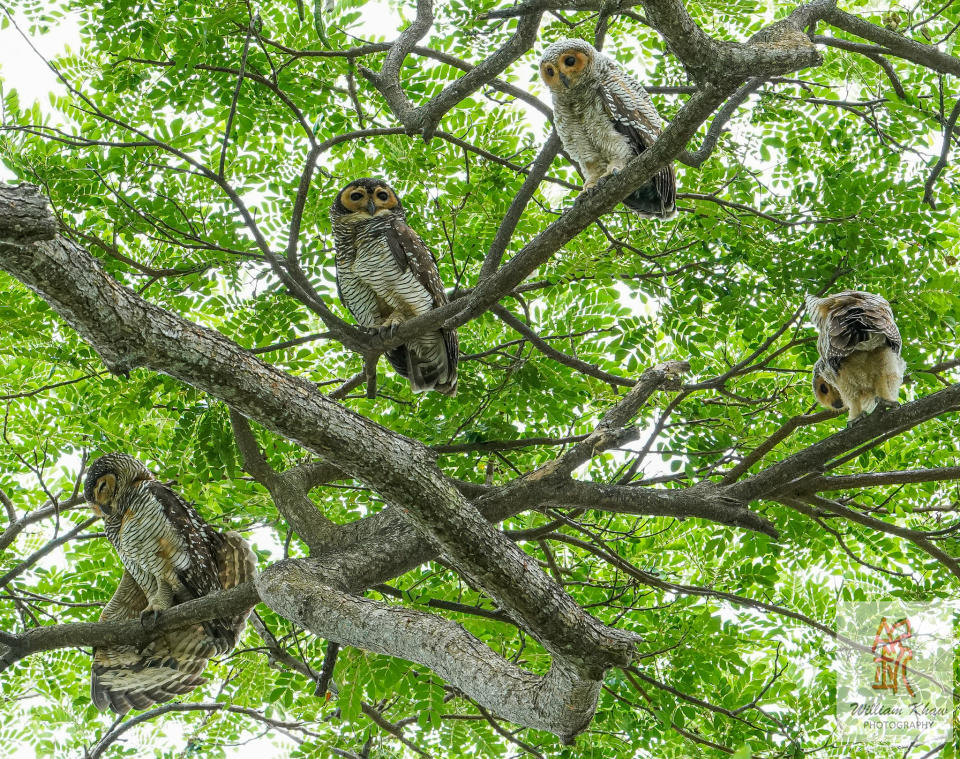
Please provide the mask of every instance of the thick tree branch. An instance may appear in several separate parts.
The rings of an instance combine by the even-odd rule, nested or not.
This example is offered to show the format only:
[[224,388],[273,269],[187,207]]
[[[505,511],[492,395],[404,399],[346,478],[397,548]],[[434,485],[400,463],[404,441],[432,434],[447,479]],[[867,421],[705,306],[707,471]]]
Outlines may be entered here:
[[[646,22],[665,38],[672,52],[677,56],[694,79],[699,83],[744,80],[751,77],[784,74],[821,63],[819,55],[803,30],[834,6],[836,0],[818,0],[798,7],[786,18],[759,32],[746,43],[718,41],[708,35],[696,24],[681,0],[641,0],[621,4],[619,10],[631,5],[643,5]],[[536,14],[549,10],[597,11],[607,12],[607,0],[527,0],[511,8],[489,12],[486,17],[492,18]]]
[[831,436],[738,483],[729,486],[724,490],[728,496],[742,502],[779,493],[802,492],[804,488],[804,478],[820,472],[833,459],[858,446],[884,434],[899,434],[928,420],[960,409],[960,384],[956,384],[893,410],[869,415],[866,419]]
[[960,59],[942,52],[934,46],[920,43],[884,27],[873,24],[858,17],[832,6],[824,9],[821,18],[829,24],[856,36],[879,45],[882,49],[872,49],[868,52],[889,54],[911,61],[931,70],[946,74],[960,75]]
[[0,646],[5,649],[0,657],[0,671],[23,658],[34,653],[68,647],[93,646],[105,646],[123,644],[145,644],[156,638],[158,634],[200,621],[237,614],[255,604],[260,599],[252,581],[235,587],[180,604],[162,612],[155,628],[148,631],[138,619],[120,622],[90,623],[78,623],[31,628],[19,634],[0,632]]
[[438,470],[428,449],[350,412],[323,396],[309,383],[286,375],[212,331],[192,324],[146,302],[110,279],[86,252],[63,239],[26,248],[0,247],[0,266],[43,295],[47,301],[92,344],[115,371],[128,371],[138,365],[165,372],[219,398],[236,410],[319,455],[345,473],[369,485],[391,502],[468,576],[553,653],[586,675],[595,676],[611,666],[630,662],[634,638],[604,626],[588,615],[514,544],[493,528]]
[[322,637],[367,650],[399,657],[427,666],[451,685],[506,719],[532,728],[549,731],[568,741],[588,725],[595,709],[600,686],[599,679],[582,678],[556,659],[546,677],[532,674],[509,662],[457,624],[437,615],[371,600],[337,590],[328,583],[340,581],[335,567],[330,571],[322,560],[288,560],[270,567],[258,578],[258,588],[265,603],[284,616]]
[[803,489],[812,492],[836,491],[899,484],[950,481],[960,480],[960,466],[884,472],[867,472],[853,475],[821,476],[808,478],[803,481]]
[[41,195],[36,187],[28,184],[22,184],[13,186],[0,184],[0,243],[7,243],[15,245],[27,245],[38,241],[54,239],[58,233],[58,224],[47,199]]

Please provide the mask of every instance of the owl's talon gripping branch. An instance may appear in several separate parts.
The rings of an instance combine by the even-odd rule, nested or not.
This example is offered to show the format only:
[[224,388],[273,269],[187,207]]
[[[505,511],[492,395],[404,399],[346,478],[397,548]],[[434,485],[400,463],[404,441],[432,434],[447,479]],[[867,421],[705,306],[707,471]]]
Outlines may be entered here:
[[146,609],[140,613],[140,622],[146,631],[153,631],[158,627],[161,615],[161,611],[157,609]]

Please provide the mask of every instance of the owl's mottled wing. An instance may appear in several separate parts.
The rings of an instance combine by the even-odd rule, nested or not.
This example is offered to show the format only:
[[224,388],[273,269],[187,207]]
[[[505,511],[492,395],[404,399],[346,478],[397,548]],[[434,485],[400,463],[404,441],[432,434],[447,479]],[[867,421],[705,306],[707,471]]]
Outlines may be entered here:
[[221,589],[219,574],[216,559],[216,552],[223,537],[215,530],[205,523],[193,507],[167,486],[157,481],[147,483],[146,488],[162,505],[165,517],[169,520],[185,543],[190,560],[181,567],[175,557],[171,557],[177,576],[191,595],[187,597],[176,597],[177,603],[206,595]]
[[653,145],[662,130],[662,123],[658,113],[647,92],[619,66],[611,63],[601,78],[600,91],[605,109],[617,129],[634,143],[638,153]]
[[[121,645],[94,648],[91,682],[92,701],[99,710],[110,709],[118,714],[124,714],[132,708],[143,709],[189,692],[207,680],[201,674],[209,658],[216,654],[216,648],[199,623],[174,631],[166,632],[146,646]],[[101,622],[137,619],[147,604],[146,597],[131,575],[125,570],[117,589],[99,617]]]
[[886,345],[899,355],[902,347],[902,340],[890,307],[886,300],[874,294],[855,291],[847,291],[821,299],[811,299],[809,307],[812,318],[822,324],[818,345],[821,355],[834,371],[838,371],[844,360],[859,346],[868,345],[876,347]]
[[[217,562],[221,587],[226,590],[256,578],[256,556],[246,541],[238,533],[231,531],[222,535],[223,539],[217,551]],[[218,645],[220,654],[226,653],[235,646],[246,624],[246,620],[253,608],[252,606],[232,617],[219,620],[228,633],[215,641]]]
[[447,300],[436,262],[431,252],[416,232],[408,224],[396,218],[387,229],[385,234],[388,245],[402,272],[409,268],[419,282],[429,293],[432,299],[434,308],[447,304]]
[[[132,708],[143,709],[189,692],[205,682],[202,672],[211,657],[229,652],[237,643],[253,606],[233,616],[165,632],[145,647],[133,646],[113,646],[94,649],[91,689],[93,703],[101,710],[109,708],[118,714],[124,714]],[[216,575],[220,586],[227,589],[254,579],[256,575],[256,557],[248,544],[238,533],[228,532],[218,535],[217,546],[213,549]],[[120,584],[100,616],[101,621],[137,619],[147,604],[146,596],[128,572],[124,571]]]
[[[402,270],[408,268],[422,287],[429,293],[434,308],[440,307],[448,302],[436,261],[430,250],[411,226],[396,218],[386,232],[387,243]],[[442,330],[449,366],[455,367],[458,360],[459,350],[457,330]],[[401,370],[395,363],[393,367],[403,374],[406,366]],[[393,364],[393,359],[388,356]]]
[[[601,78],[600,89],[602,103],[616,130],[626,136],[638,154],[653,145],[662,131],[662,121],[646,90],[622,68],[611,61]],[[676,197],[676,179],[673,164],[668,164],[652,180],[665,208],[674,206]]]

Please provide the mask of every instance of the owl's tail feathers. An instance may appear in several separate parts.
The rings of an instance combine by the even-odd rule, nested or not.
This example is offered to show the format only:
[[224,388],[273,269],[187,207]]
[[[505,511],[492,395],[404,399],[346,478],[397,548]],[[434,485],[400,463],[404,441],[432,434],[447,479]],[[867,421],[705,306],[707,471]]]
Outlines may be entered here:
[[91,682],[92,703],[100,710],[110,709],[121,716],[132,708],[145,709],[187,693],[206,682],[202,674],[209,657],[216,654],[215,648],[199,624],[165,634],[142,650],[135,646],[113,646],[95,649]]
[[[221,586],[225,590],[257,578],[256,557],[246,540],[237,532],[230,531],[222,534],[223,539],[217,550],[216,562],[218,567]],[[235,647],[245,626],[247,618],[252,610],[253,606],[232,617],[209,620],[204,623],[204,629],[211,638],[219,654],[225,654]]]
[[398,374],[407,378],[414,393],[422,393],[432,390],[448,396],[455,396],[457,387],[458,356],[459,350],[456,330],[442,330],[414,340],[409,343],[387,352],[386,357]]
[[636,190],[622,202],[629,208],[642,215],[668,219],[673,217],[676,213],[676,177],[674,168],[672,164],[665,167],[647,183]]

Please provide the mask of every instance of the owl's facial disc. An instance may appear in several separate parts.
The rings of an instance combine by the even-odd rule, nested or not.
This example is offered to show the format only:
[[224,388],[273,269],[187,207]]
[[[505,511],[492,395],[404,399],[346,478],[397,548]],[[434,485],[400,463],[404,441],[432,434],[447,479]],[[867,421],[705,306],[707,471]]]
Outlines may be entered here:
[[552,89],[556,88],[559,82],[559,78],[557,68],[553,63],[547,62],[541,64],[540,71],[541,77],[547,86]]
[[368,188],[357,185],[350,185],[341,192],[340,203],[352,214],[357,214],[361,217],[371,217],[384,213],[388,213],[398,206],[399,202],[392,189],[384,185],[373,186]]
[[814,393],[818,402],[827,409],[843,409],[844,403],[837,388],[825,380],[821,374],[815,375],[813,383]]
[[557,60],[558,77],[566,89],[572,87],[579,81],[588,65],[589,61],[587,54],[579,50],[572,49],[562,53]]
[[368,189],[354,185],[350,185],[341,192],[340,199],[341,204],[350,212],[355,212],[366,211],[372,215],[372,211],[368,209],[368,204],[370,200]]
[[92,505],[95,512],[102,516],[108,516],[112,513],[113,507],[113,499],[116,491],[117,479],[115,474],[111,473],[106,473],[97,479],[93,488],[93,500]]
[[399,202],[394,192],[390,187],[384,185],[374,188],[371,201],[374,208],[373,215],[377,215],[381,213],[388,213],[398,206]]

